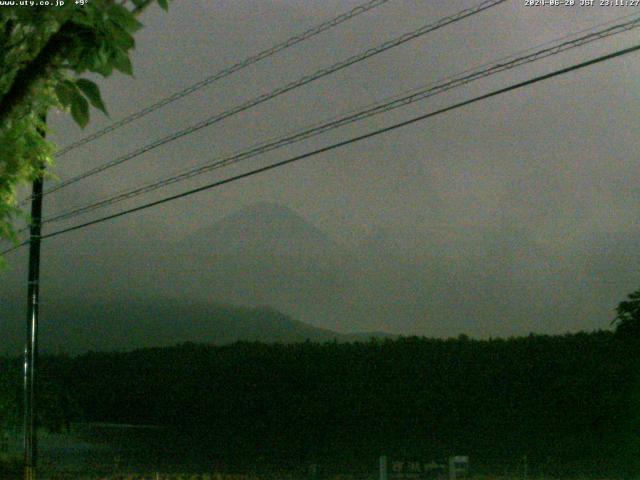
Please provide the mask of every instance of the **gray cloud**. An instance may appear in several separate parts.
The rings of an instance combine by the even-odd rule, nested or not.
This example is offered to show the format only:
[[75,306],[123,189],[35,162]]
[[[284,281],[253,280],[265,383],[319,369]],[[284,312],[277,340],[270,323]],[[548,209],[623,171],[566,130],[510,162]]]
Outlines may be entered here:
[[[640,61],[635,54],[514,92],[279,170],[53,240],[45,246],[43,295],[80,290],[82,282],[93,282],[90,288],[116,301],[130,249],[142,249],[150,271],[182,271],[186,265],[163,257],[161,266],[154,258],[162,249],[250,204],[266,201],[287,205],[363,259],[349,274],[358,276],[351,317],[326,310],[305,315],[308,306],[274,293],[275,305],[309,322],[343,330],[376,329],[431,335],[453,335],[463,332],[484,336],[606,328],[613,306],[640,283],[637,252],[639,245],[638,128]],[[45,209],[49,214],[181,170],[218,156],[500,57],[638,11],[631,8],[571,7],[524,7],[524,1],[513,1],[386,53],[181,140],[47,198]],[[152,9],[145,17],[135,52],[135,79],[118,76],[99,82],[114,120],[358,3],[349,1],[195,1],[175,3],[168,15]],[[60,160],[55,172],[63,179],[353,53],[474,3],[469,1],[431,2],[397,0],[296,48],[201,91]],[[632,32],[458,89],[430,100],[252,161],[255,166],[299,153],[591,57],[636,43],[638,32]],[[51,123],[62,146],[84,135],[65,117],[57,114]],[[173,193],[209,181],[225,173],[221,172],[169,188]],[[15,272],[3,275],[6,289],[17,289],[24,276]],[[73,272],[64,267],[79,250],[87,254]],[[143,295],[153,282],[134,282],[128,287]],[[374,254],[376,241],[385,248],[385,260]],[[109,124],[95,114],[91,129]],[[352,276],[335,284],[349,288]],[[12,263],[25,262],[23,254],[11,258]],[[175,289],[189,291],[189,283]]]

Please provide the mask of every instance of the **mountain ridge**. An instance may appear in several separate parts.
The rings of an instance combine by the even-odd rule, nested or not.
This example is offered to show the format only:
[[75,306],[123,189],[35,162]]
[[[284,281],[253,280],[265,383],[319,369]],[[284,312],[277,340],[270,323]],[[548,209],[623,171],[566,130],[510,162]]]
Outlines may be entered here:
[[[345,334],[307,324],[268,306],[249,307],[158,298],[154,299],[120,299],[117,303],[106,299],[59,299],[47,303],[47,308],[42,310],[40,326],[40,343],[43,353],[60,353],[75,354],[90,351],[122,351],[140,348],[169,346],[186,342],[206,343],[216,345],[230,344],[239,341],[259,341],[267,343],[295,343],[307,341],[320,342],[332,341],[345,342],[392,336],[388,334],[361,332]],[[16,354],[20,351],[24,338],[21,302],[13,301],[0,304],[0,317],[5,319],[0,334],[5,340],[0,348],[0,354]]]

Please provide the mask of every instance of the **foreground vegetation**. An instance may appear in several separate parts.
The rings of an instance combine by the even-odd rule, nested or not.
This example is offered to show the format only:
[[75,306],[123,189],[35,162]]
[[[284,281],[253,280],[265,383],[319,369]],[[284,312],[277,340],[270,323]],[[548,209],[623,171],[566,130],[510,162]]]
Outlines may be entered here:
[[[230,464],[252,464],[266,459],[284,466],[318,463],[341,469],[370,471],[381,451],[399,458],[441,459],[452,453],[471,455],[475,471],[501,473],[519,468],[526,454],[529,475],[622,475],[637,472],[640,447],[640,344],[636,338],[603,332],[488,340],[408,338],[347,344],[329,343],[267,344],[242,342],[220,347],[192,344],[122,353],[90,353],[75,357],[53,356],[42,359],[41,422],[53,429],[63,429],[69,421],[111,422],[168,425],[183,433],[185,453],[195,445],[205,446],[208,454]],[[20,418],[15,399],[19,393],[18,360],[5,359],[2,366],[3,412],[5,423]]]

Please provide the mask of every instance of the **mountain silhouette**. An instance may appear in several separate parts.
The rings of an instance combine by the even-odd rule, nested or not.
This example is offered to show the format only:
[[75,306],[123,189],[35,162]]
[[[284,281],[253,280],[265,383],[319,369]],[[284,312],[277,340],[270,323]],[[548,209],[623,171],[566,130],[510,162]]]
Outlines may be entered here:
[[[107,299],[84,301],[61,299],[47,302],[46,308],[42,309],[40,323],[40,348],[46,353],[65,353],[74,354],[89,351],[118,351],[149,347],[160,347],[189,342],[223,345],[239,341],[281,342],[286,343],[312,341],[316,342],[365,340],[371,337],[384,337],[389,335],[379,332],[350,334],[341,334],[330,330],[313,327],[269,307],[246,308],[228,305],[201,303],[163,298],[147,299],[120,299],[116,302]],[[24,340],[24,301],[16,300],[0,303],[0,317],[4,320],[0,326],[0,335],[3,339],[0,349],[0,355],[15,355],[21,350]]]
[[244,208],[210,225],[203,227],[174,245],[165,264],[173,265],[172,279],[175,286],[170,294],[193,299],[248,306],[269,305],[314,326],[339,331],[362,329],[358,320],[364,317],[352,300],[354,288],[353,267],[353,254],[324,232],[288,207],[272,203],[257,203]]
[[341,247],[326,234],[289,208],[275,203],[264,202],[251,205],[236,212],[211,225],[206,226],[179,242],[178,247],[183,250],[205,254],[232,255],[305,255],[327,255],[342,251]]

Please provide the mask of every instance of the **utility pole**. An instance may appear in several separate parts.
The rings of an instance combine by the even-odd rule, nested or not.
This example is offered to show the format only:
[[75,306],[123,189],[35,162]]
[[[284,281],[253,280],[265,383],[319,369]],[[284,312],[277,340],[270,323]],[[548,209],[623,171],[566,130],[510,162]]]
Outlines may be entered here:
[[36,398],[36,370],[38,355],[38,340],[39,284],[40,250],[43,182],[42,174],[33,181],[32,191],[29,254],[28,284],[27,329],[24,357],[24,382],[23,386],[24,400],[23,430],[24,436],[24,480],[36,480],[37,448],[37,429],[35,412]]

